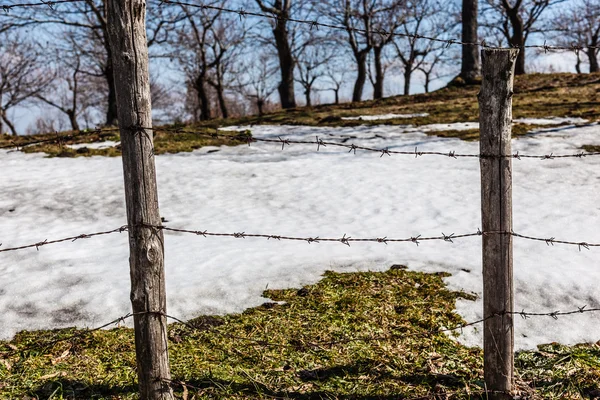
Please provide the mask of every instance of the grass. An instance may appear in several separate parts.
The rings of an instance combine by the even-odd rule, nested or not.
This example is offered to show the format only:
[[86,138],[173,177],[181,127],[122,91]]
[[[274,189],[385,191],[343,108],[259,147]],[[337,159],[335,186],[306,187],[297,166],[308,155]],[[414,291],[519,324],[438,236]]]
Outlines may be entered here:
[[[232,124],[281,124],[304,125],[339,126],[374,125],[402,125],[406,124],[421,125],[438,123],[477,122],[479,111],[477,97],[480,87],[454,84],[431,93],[406,96],[395,96],[375,101],[371,100],[358,103],[348,103],[337,105],[322,105],[309,108],[300,108],[275,112],[261,117],[257,116],[218,122],[225,125]],[[530,74],[516,77],[514,83],[513,118],[541,118],[550,116],[563,117],[580,117],[594,120],[600,118],[600,74]],[[387,113],[401,114],[430,113],[425,117],[368,121],[342,120],[341,117],[353,117],[364,115],[389,114]]]
[[[372,100],[355,103],[346,103],[338,105],[323,105],[276,111],[262,116],[252,116],[222,120],[212,120],[186,127],[196,131],[213,133],[215,128],[233,125],[275,124],[344,127],[363,125],[403,125],[410,124],[416,126],[438,123],[477,122],[479,115],[477,96],[479,86],[466,86],[455,83],[432,93],[406,96],[395,96],[376,101]],[[513,118],[579,117],[594,121],[600,119],[600,74],[562,74],[530,74],[516,77],[514,85]],[[199,138],[193,135],[168,133],[156,134],[156,154],[190,151],[203,146],[217,146],[236,143],[229,140]],[[92,149],[77,151],[58,145],[24,147],[25,152],[45,152],[52,157],[73,157],[99,155],[112,156],[121,155],[118,148],[96,150]],[[369,121],[343,120],[342,117],[356,117],[362,115],[375,115],[388,113],[401,114],[429,113],[428,116]],[[478,132],[474,130],[461,131],[432,131],[427,134],[445,137],[453,137],[465,140],[478,140]],[[24,138],[0,135],[0,146],[20,141],[49,138],[56,134],[48,134]],[[514,136],[521,136],[539,127],[535,125],[514,124]],[[64,144],[112,140],[102,136],[86,136],[72,142],[68,141]]]
[[[200,316],[187,324],[175,323],[168,327],[172,377],[177,398],[186,399],[394,399],[406,397],[465,399],[479,399],[483,390],[481,349],[462,346],[449,336],[431,332],[440,328],[455,327],[464,322],[454,311],[456,299],[473,299],[469,294],[448,291],[441,279],[448,275],[417,273],[397,267],[387,271],[343,274],[329,272],[319,283],[301,289],[269,290],[264,295],[274,301],[242,313],[223,316]],[[123,328],[90,332],[69,328],[60,330],[20,332],[9,342],[0,342],[0,399],[137,399],[135,354],[132,329]],[[259,123],[332,126],[428,124],[478,121],[477,87],[453,85],[430,94],[394,97],[376,101],[280,111],[259,117],[214,121],[187,127],[180,133],[156,132],[155,139],[156,154],[191,151],[201,147],[241,143],[235,141],[201,137],[190,132],[212,133],[217,126]],[[517,352],[515,361],[522,398],[566,399],[592,398],[600,394],[600,347],[597,343],[568,346],[553,343],[539,346],[538,351]],[[593,121],[600,118],[600,75],[535,74],[516,78],[513,117],[582,117]],[[61,145],[43,144],[21,148],[26,152],[45,151],[50,157],[119,156],[120,148],[73,150],[65,145],[120,140],[118,134],[109,132],[89,132],[64,141]],[[341,117],[374,114],[430,113],[427,117],[378,121],[347,121]],[[0,136],[0,146],[54,138],[55,134],[30,137]],[[478,130],[429,132],[433,135],[478,140]],[[515,123],[512,135],[521,136],[540,126]],[[587,151],[600,151],[600,145],[591,144],[583,147]],[[73,334],[82,334],[82,338],[70,339]],[[58,339],[66,340],[46,346]]]
[[[456,327],[464,321],[454,312],[456,299],[473,299],[472,295],[447,290],[442,280],[447,274],[430,274],[407,271],[403,266],[395,266],[386,272],[340,273],[328,272],[319,283],[301,289],[269,290],[263,294],[273,301],[241,313],[223,316],[202,316],[183,324],[170,324],[168,330],[172,378],[177,399],[391,399],[419,397],[423,398],[480,399],[483,391],[481,349],[462,346],[445,334],[431,332],[440,328]],[[132,329],[117,328],[89,333],[81,338],[53,344],[46,350],[27,350],[0,360],[0,398],[105,399],[136,399],[136,369]],[[518,353],[516,358],[519,386],[528,395],[522,398],[578,399],[597,389],[600,376],[600,347],[594,344],[569,347],[551,344],[540,347],[539,351]],[[21,332],[10,342],[0,343],[0,348],[16,349],[69,336],[80,331],[73,329]]]
[[[97,149],[89,147],[82,147],[75,149],[68,146],[78,144],[99,143],[107,141],[120,142],[120,136],[118,132],[74,132],[70,131],[61,133],[61,137],[70,137],[57,142],[25,145],[32,141],[51,140],[56,138],[56,134],[21,136],[0,135],[0,146],[7,145],[23,146],[20,150],[26,153],[44,152],[50,157],[57,157],[68,158],[98,156],[121,156],[121,150],[120,145]],[[239,145],[240,141],[222,138],[214,138],[198,135],[190,132],[184,128],[179,132],[156,129],[154,136],[155,154],[189,152],[206,146]],[[206,135],[215,134],[215,129],[208,127],[195,127],[194,132]],[[229,131],[220,131],[219,135],[232,136],[239,135],[239,132]]]

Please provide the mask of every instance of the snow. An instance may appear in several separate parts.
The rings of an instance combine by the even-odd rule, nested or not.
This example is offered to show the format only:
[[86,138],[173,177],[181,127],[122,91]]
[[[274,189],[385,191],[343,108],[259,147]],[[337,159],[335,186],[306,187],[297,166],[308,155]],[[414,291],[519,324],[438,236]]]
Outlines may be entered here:
[[571,124],[584,124],[589,122],[587,119],[566,117],[567,118],[559,117],[550,117],[546,118],[522,118],[513,120],[513,122],[526,124],[539,125],[548,125]]
[[463,122],[461,123],[439,124],[434,124],[424,125],[414,129],[417,131],[427,132],[434,131],[460,130],[466,130],[479,129],[479,122]]
[[[480,181],[478,160],[468,158],[393,156],[357,151],[355,155],[338,148],[291,145],[282,150],[277,144],[256,143],[234,147],[206,148],[190,153],[156,156],[161,213],[172,227],[232,233],[237,232],[306,236],[403,237],[469,233],[480,228]],[[453,289],[482,294],[480,238],[476,237],[448,242],[381,244],[302,243],[259,239],[213,238],[165,233],[168,312],[176,317],[191,318],[200,314],[238,312],[266,301],[261,296],[263,289],[298,287],[318,281],[325,270],[348,272],[387,269],[393,264],[405,264],[415,271],[450,271],[447,283]],[[20,330],[75,326],[93,328],[130,311],[127,233],[115,234],[0,254],[0,338],[9,338]],[[47,158],[40,154],[0,151],[2,193],[0,197],[1,239],[3,248],[115,228],[126,223],[120,158]],[[518,233],[577,241],[600,242],[597,188],[600,183],[600,157],[545,160],[514,160],[514,230]],[[514,238],[515,309],[536,312],[569,311],[581,306],[600,307],[600,259],[597,247],[587,250]],[[478,143],[427,136],[418,127],[366,126],[347,128],[256,126],[251,128],[256,137],[314,140],[315,135],[324,140],[350,139],[346,142],[394,150],[478,153]],[[553,341],[569,344],[600,340],[600,316],[592,313],[561,317],[514,318],[517,348],[530,348]],[[567,127],[513,140],[513,150],[523,154],[578,153],[582,144],[597,144],[600,126],[592,124],[582,127]],[[458,302],[458,311],[468,322],[482,318],[482,300]],[[465,330],[460,340],[470,345],[481,344],[480,327]]]
[[90,149],[100,149],[113,147],[119,144],[120,144],[120,142],[110,141],[102,141],[104,142],[84,143],[68,145],[69,148],[76,149],[86,147]]
[[399,119],[404,119],[429,116],[429,113],[418,113],[414,114],[393,114],[371,115],[366,115],[350,117],[342,117],[341,120],[358,120],[369,121],[376,120]]

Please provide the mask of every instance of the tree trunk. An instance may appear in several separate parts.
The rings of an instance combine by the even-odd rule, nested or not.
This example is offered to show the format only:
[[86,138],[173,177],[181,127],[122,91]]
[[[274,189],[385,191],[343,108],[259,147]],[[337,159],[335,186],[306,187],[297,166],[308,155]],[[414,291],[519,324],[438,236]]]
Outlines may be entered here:
[[168,352],[164,260],[164,239],[162,231],[154,227],[162,225],[159,210],[153,143],[151,100],[148,66],[148,54],[145,23],[146,5],[145,0],[107,0],[109,34],[115,75],[114,75],[121,139],[130,252],[131,299],[134,317],[136,356],[140,400],[173,400],[173,394],[171,389]]
[[338,103],[339,105],[339,90],[341,89],[337,88],[339,89],[334,89],[335,101],[336,106]]
[[71,125],[72,130],[77,131],[81,130],[77,121],[77,118],[74,111],[72,110],[67,110],[67,114]]
[[425,93],[429,93],[430,80],[430,76],[431,72],[427,72],[429,73],[424,73],[425,77],[425,81],[424,86]]
[[409,95],[410,93],[410,86],[413,69],[412,71],[412,63],[405,65],[404,72],[404,95]]
[[[2,117],[2,118],[10,130],[12,135],[16,136],[18,135],[15,127],[6,115],[6,113],[4,110]],[[1,129],[1,125],[0,127]]]
[[109,58],[104,72],[107,83],[108,89],[108,105],[106,117],[106,126],[118,126],[118,115],[116,93],[115,81],[114,74],[113,61]]
[[523,20],[519,14],[519,8],[512,8],[506,10],[509,19],[513,30],[513,34],[509,39],[509,43],[514,47],[518,47],[520,50],[516,62],[515,71],[515,75],[522,75],[526,73],[525,66],[525,48],[523,47],[525,43]]
[[384,75],[383,68],[381,60],[381,55],[383,47],[381,46],[377,46],[373,48],[374,55],[375,73],[375,82],[373,86],[374,88],[374,94],[373,99],[383,99],[383,93]]
[[590,68],[590,73],[600,72],[600,66],[599,66],[597,50],[595,49],[588,49],[587,54],[589,62]]
[[[478,0],[462,0],[462,41],[466,43],[478,43]],[[479,47],[475,45],[466,45],[462,47],[462,63],[460,76],[468,85],[476,82],[477,78],[480,74],[480,68]]]
[[196,79],[195,84],[195,88],[200,108],[200,120],[203,121],[209,120],[211,117],[211,110],[210,101],[206,89],[204,76],[200,75]]
[[263,114],[263,109],[264,101],[260,99],[257,99],[257,102],[256,102],[259,115],[260,116],[264,115]]
[[307,107],[311,107],[312,106],[311,97],[311,89],[312,88],[309,87],[305,88],[305,93],[304,91],[306,101],[306,105]]
[[295,108],[296,106],[294,87],[294,69],[295,65],[291,49],[288,38],[288,32],[286,27],[287,15],[282,15],[277,21],[276,26],[273,32],[275,38],[281,73],[281,81],[278,87],[278,91],[280,96],[281,105],[282,109]]
[[3,127],[3,118],[4,112],[1,108],[0,110],[0,135],[2,135],[4,134]]
[[224,94],[223,85],[219,84],[216,89],[220,108],[222,117],[223,119],[227,119],[229,116],[228,110]]
[[354,87],[352,101],[357,102],[361,101],[364,85],[366,81],[367,75],[367,68],[366,63],[368,51],[363,50],[355,54],[355,58],[357,63],[357,76]]
[[518,45],[520,50],[516,61],[515,71],[515,75],[521,75],[526,74],[525,61],[525,48],[521,46],[525,45],[524,44],[524,40],[522,38],[517,42],[521,44],[514,44]]

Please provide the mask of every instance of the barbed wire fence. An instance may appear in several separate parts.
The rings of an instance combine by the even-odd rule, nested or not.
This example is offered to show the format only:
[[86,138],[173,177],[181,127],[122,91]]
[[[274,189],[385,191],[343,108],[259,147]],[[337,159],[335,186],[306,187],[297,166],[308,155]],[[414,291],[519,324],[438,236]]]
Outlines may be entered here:
[[[206,4],[199,4],[190,2],[171,0],[158,0],[159,6],[165,6],[176,5],[235,14],[242,18],[253,17],[271,20],[278,20],[282,19],[286,21],[303,25],[312,30],[321,28],[366,34],[374,34],[386,37],[392,36],[426,40],[441,43],[449,47],[453,45],[487,48],[502,48],[504,47],[491,46],[484,39],[480,42],[464,42],[460,40],[452,39],[444,39],[416,34],[411,34],[381,29],[371,30],[329,23],[321,22],[317,19],[302,19],[277,15],[251,10],[249,11],[242,7],[237,9]],[[573,51],[577,52],[585,50],[595,50],[600,49],[600,45],[574,43],[569,46],[564,46],[548,44],[546,39],[543,44],[527,45],[513,45],[506,48],[521,49],[537,49],[542,50],[547,53],[553,51]],[[0,6],[5,13],[9,13],[12,9],[35,7],[48,7],[52,9],[61,5],[71,3],[84,3],[89,0],[58,0],[46,1],[42,0],[38,2],[32,2],[8,4],[3,4]]]
[[[386,245],[394,243],[411,243],[418,246],[421,242],[440,241],[451,243],[458,240],[474,237],[505,237],[542,242],[549,246],[557,244],[574,246],[579,250],[600,247],[600,243],[585,241],[561,240],[551,237],[532,236],[516,233],[511,230],[483,230],[462,234],[451,233],[434,236],[415,236],[403,238],[395,238],[386,236],[374,237],[352,237],[344,234],[340,237],[298,236],[258,233],[234,232],[225,233],[177,228],[160,225],[143,224],[139,226],[123,226],[110,230],[88,233],[57,239],[46,239],[37,242],[10,247],[0,247],[0,252],[10,252],[36,248],[37,251],[44,246],[67,242],[72,242],[141,228],[150,229],[153,233],[166,232],[194,235],[205,238],[212,237],[243,239],[265,239],[275,241],[292,241],[309,243],[339,243],[349,246],[353,243],[378,243]],[[423,156],[438,156],[456,159],[465,158],[505,161],[527,159],[549,160],[565,158],[583,158],[600,155],[600,152],[582,152],[570,154],[526,154],[497,152],[493,153],[461,154],[451,151],[421,151],[417,148],[412,151],[401,151],[323,140],[316,136],[314,141],[283,138],[259,138],[243,133],[231,135],[193,131],[177,128],[153,128],[137,126],[124,129],[131,132],[162,131],[174,134],[191,133],[203,137],[228,140],[249,144],[261,142],[281,146],[282,151],[292,145],[306,145],[315,146],[317,151],[324,147],[341,148],[355,154],[359,151],[377,153],[380,157],[396,155],[410,156],[416,158]],[[577,315],[600,312],[600,308],[589,308],[585,305],[569,311],[530,312],[505,309],[487,314],[482,319],[448,327],[419,332],[415,336],[455,332],[495,320],[513,316],[522,318],[549,317],[555,320],[562,316]],[[158,315],[182,324],[191,329],[198,329],[193,324],[160,311],[131,312],[97,327],[80,331],[67,337],[38,343],[0,353],[1,357],[12,357],[33,349],[43,351],[60,342],[79,339],[96,331],[116,325],[136,316],[147,315]],[[309,20],[286,18],[290,22],[301,24],[311,29],[325,28],[386,36],[397,36],[436,41],[446,45],[475,46],[485,49],[499,49],[484,42],[469,43],[451,39],[445,39],[380,30],[372,31]],[[69,135],[56,135],[52,137],[2,145],[0,149],[21,149],[28,146],[56,143],[62,146],[64,142],[99,134],[124,131],[122,127],[77,132]],[[258,12],[177,1],[159,0],[161,6],[175,5],[207,9],[236,14],[241,18],[252,17],[271,19],[282,18],[272,15]],[[405,338],[406,333],[396,335],[356,337],[331,341],[306,343],[309,352],[312,346],[332,346],[357,341],[379,341]],[[54,8],[66,3],[83,2],[87,0],[69,0],[43,1],[3,5],[2,9],[7,13],[16,8],[44,6]],[[513,47],[517,49],[536,48],[545,51],[569,51],[596,50],[600,47],[575,44],[569,47],[549,45],[545,41],[543,45],[528,45]],[[226,332],[218,332],[223,336],[260,346],[271,347],[280,347],[286,344],[231,335]],[[169,385],[178,385],[200,390],[196,387],[182,382],[165,379]],[[491,388],[482,392],[488,394],[508,394],[512,392]]]
[[[483,231],[479,229],[475,232],[460,234],[451,233],[434,236],[424,236],[419,234],[414,236],[403,238],[397,238],[385,236],[375,237],[352,237],[345,234],[339,237],[322,237],[318,235],[308,236],[291,236],[278,234],[235,232],[210,232],[206,230],[194,230],[170,227],[163,225],[152,225],[144,224],[139,227],[149,228],[156,232],[161,231],[188,234],[204,238],[215,237],[242,239],[250,238],[257,239],[264,239],[278,241],[289,241],[304,242],[309,244],[316,243],[340,243],[350,247],[351,243],[377,243],[386,245],[394,243],[411,243],[418,246],[423,242],[441,241],[453,244],[455,240],[459,240],[467,238],[498,235],[515,237],[526,240],[542,242],[549,246],[559,244],[577,247],[579,251],[583,249],[589,250],[594,247],[600,247],[600,243],[596,243],[584,241],[573,241],[556,239],[556,237],[538,237],[520,234],[513,231]],[[50,245],[68,242],[73,242],[90,238],[128,231],[129,227],[125,225],[111,230],[80,234],[56,239],[48,239],[12,247],[3,247],[0,242],[0,252],[11,252],[28,249],[38,249]]]
[[[231,142],[252,144],[253,143],[267,143],[281,146],[282,151],[293,145],[310,145],[315,147],[317,151],[327,148],[336,148],[347,149],[349,153],[365,152],[376,153],[381,157],[394,155],[405,156],[410,156],[416,159],[423,156],[438,156],[455,159],[464,158],[490,159],[509,158],[517,160],[529,159],[546,160],[556,160],[568,158],[579,159],[590,157],[600,156],[600,151],[580,151],[575,153],[563,154],[548,153],[544,154],[525,154],[517,152],[505,155],[499,155],[479,153],[458,153],[454,150],[440,151],[431,151],[421,150],[417,147],[410,151],[392,150],[388,148],[378,148],[365,146],[352,143],[345,143],[322,139],[317,135],[314,140],[289,139],[284,137],[270,138],[256,137],[249,133],[241,132],[234,134],[220,134],[217,127],[215,133],[209,133],[205,131],[191,130],[187,128],[168,127],[150,128],[135,128],[156,132],[162,132],[175,135],[180,134],[189,134],[208,139],[217,139]],[[63,146],[67,141],[81,139],[88,137],[113,133],[118,133],[118,128],[97,128],[90,130],[83,130],[72,134],[64,135],[56,134],[49,138],[30,140],[17,143],[13,140],[7,144],[0,145],[0,149],[5,150],[13,149],[20,150],[30,146],[49,144],[56,144]]]

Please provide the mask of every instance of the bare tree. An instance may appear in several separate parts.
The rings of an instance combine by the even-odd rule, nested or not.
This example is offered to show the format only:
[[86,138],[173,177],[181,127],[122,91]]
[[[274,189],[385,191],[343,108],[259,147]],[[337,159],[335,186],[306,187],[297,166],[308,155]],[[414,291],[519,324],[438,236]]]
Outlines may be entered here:
[[38,45],[25,41],[20,36],[5,33],[0,35],[0,133],[3,133],[3,122],[7,125],[13,135],[17,135],[16,128],[7,115],[8,110],[42,93],[52,80],[52,76],[44,67],[44,60],[45,56]]
[[383,48],[392,41],[392,34],[403,20],[402,9],[405,0],[330,0],[322,4],[323,11],[333,22],[346,28],[346,41],[350,47],[356,66],[357,75],[352,94],[352,101],[360,101],[369,72],[367,60],[370,52],[374,50],[374,59],[375,76],[373,85],[375,98],[383,97],[383,82],[384,74],[382,61]]
[[557,4],[562,3],[567,0],[486,0],[487,7],[484,9],[484,13],[487,17],[484,24],[487,28],[500,31],[507,41],[509,45],[520,48],[520,50],[515,68],[515,75],[526,74],[525,61],[526,50],[524,47],[529,37],[532,33],[537,32],[535,26],[543,13],[550,7]]
[[406,18],[404,14],[406,10],[405,2],[400,0],[392,1],[387,4],[382,4],[382,8],[376,10],[372,18],[372,39],[374,75],[373,84],[374,92],[373,99],[383,99],[384,80],[386,67],[383,61],[383,55],[384,47],[392,42],[394,38],[392,34],[399,28]]
[[217,56],[212,52],[213,48],[214,37],[212,28],[216,23],[222,12],[218,10],[213,10],[201,8],[191,8],[181,4],[182,11],[185,16],[185,20],[178,28],[177,37],[173,43],[177,59],[183,67],[189,83],[188,86],[193,89],[197,97],[197,103],[199,107],[199,120],[207,120],[212,118],[211,102],[208,90],[208,81],[210,72],[215,67]]
[[[566,10],[560,10],[550,21],[549,28],[558,33],[556,39],[559,45],[568,47],[572,45],[581,46],[588,59],[590,72],[600,72],[600,68],[598,60],[599,49],[595,48],[600,44],[600,3],[596,0],[578,0],[577,2],[573,2],[570,9]],[[581,73],[581,58],[578,50],[576,68],[578,73]]]
[[340,98],[339,94],[342,87],[346,80],[347,73],[348,73],[347,69],[342,67],[338,63],[332,62],[327,65],[327,70],[325,75],[332,87],[326,88],[321,89],[324,90],[330,90],[334,92],[334,100],[335,104],[340,104]]
[[431,83],[437,80],[446,78],[455,75],[456,70],[450,67],[455,64],[455,58],[447,55],[448,48],[442,46],[440,49],[429,54],[417,68],[424,76],[424,89],[426,93],[430,93],[430,87]]
[[300,83],[303,88],[306,101],[306,106],[312,106],[312,102],[311,95],[314,89],[315,82],[326,74],[325,66],[328,64],[333,57],[332,51],[336,51],[322,41],[305,47],[302,51],[297,60],[298,72],[297,82]]
[[451,13],[447,11],[448,5],[439,0],[415,0],[408,5],[406,17],[399,30],[405,35],[396,37],[393,44],[403,71],[404,81],[404,95],[410,94],[410,85],[413,72],[420,68],[429,54],[439,51],[443,44],[422,37],[442,39],[447,38],[456,26]]
[[[461,15],[462,29],[462,42],[467,43],[478,43],[478,0],[462,0],[462,11]],[[460,77],[468,84],[475,83],[480,73],[480,67],[479,46],[473,45],[462,45],[462,59]]]
[[78,116],[87,108],[95,105],[93,98],[94,89],[89,85],[86,87],[85,77],[82,76],[82,54],[77,51],[77,46],[73,41],[73,37],[67,36],[66,40],[68,52],[65,48],[56,48],[55,61],[57,68],[52,84],[47,87],[44,91],[35,96],[36,98],[66,115],[69,121],[72,130],[80,130],[80,126],[78,122]]
[[278,57],[281,76],[281,81],[277,89],[280,95],[281,107],[285,109],[296,107],[294,87],[294,79],[295,59],[293,49],[293,45],[288,26],[289,20],[293,13],[298,7],[294,8],[291,6],[301,3],[297,0],[255,0],[262,12],[274,16],[272,30]]
[[247,30],[244,25],[239,22],[236,17],[227,16],[219,19],[211,28],[213,41],[211,45],[211,49],[214,57],[214,67],[211,74],[210,73],[206,81],[212,86],[216,93],[222,117],[226,119],[229,115],[228,105],[226,100],[225,91],[233,83],[234,79],[229,72],[236,60],[240,55],[243,50],[242,44],[246,37]]
[[350,45],[357,69],[357,75],[353,90],[352,101],[361,101],[364,87],[367,77],[367,57],[373,46],[372,39],[372,35],[359,33],[359,29],[367,32],[371,32],[372,16],[375,10],[375,6],[374,1],[350,0],[333,0],[333,4],[327,2],[322,5],[328,10],[332,19],[335,23],[340,23],[346,28],[347,36],[347,43]]
[[[116,95],[113,75],[112,52],[108,37],[107,13],[106,0],[81,0],[83,1],[62,4],[60,8],[56,7],[39,7],[25,8],[23,12],[14,16],[18,22],[24,24],[50,27],[47,33],[51,38],[57,36],[56,27],[67,28],[74,40],[70,42],[74,47],[73,51],[81,53],[80,73],[88,77],[99,78],[104,82],[101,88],[106,93],[105,120],[105,125],[117,125]],[[148,9],[148,21],[147,32],[149,45],[165,42],[168,36],[168,27],[175,22],[167,8],[159,7],[162,3],[157,0]]]
[[259,115],[264,115],[265,107],[268,103],[268,98],[273,94],[278,86],[272,81],[277,69],[271,66],[269,58],[267,54],[260,54],[255,60],[251,60],[247,65],[240,65],[238,69],[240,73],[238,87],[241,94],[245,97],[253,102]]

